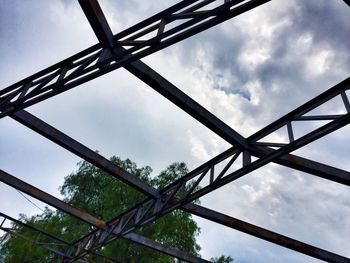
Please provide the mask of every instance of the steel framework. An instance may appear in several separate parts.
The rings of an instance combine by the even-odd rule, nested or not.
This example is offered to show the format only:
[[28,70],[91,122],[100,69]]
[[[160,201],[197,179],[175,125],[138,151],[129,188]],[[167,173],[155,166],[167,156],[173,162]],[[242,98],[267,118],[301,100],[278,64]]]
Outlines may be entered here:
[[[92,230],[75,242],[69,243],[0,212],[1,223],[0,228],[9,235],[14,235],[26,241],[49,250],[55,258],[63,262],[85,262],[84,256],[89,255],[103,262],[120,262],[117,260],[100,255],[98,249],[119,238],[123,238],[166,254],[187,262],[210,262],[203,259],[164,245],[133,232],[139,228],[177,209],[181,210],[257,237],[315,258],[330,262],[350,262],[350,259],[228,216],[195,204],[192,201],[241,177],[271,162],[301,171],[345,185],[350,185],[350,172],[291,154],[291,152],[343,127],[350,122],[350,104],[346,92],[350,87],[350,78],[343,81],[247,138],[242,136],[139,59],[266,3],[271,0],[184,0],[165,10],[115,35],[114,36],[97,0],[79,0],[80,5],[98,40],[98,44],[88,48],[54,65],[1,90],[0,95],[0,118],[8,116],[122,181],[146,195],[143,201],[109,221],[105,222],[58,199],[43,191],[5,172],[0,169],[0,181],[48,204],[90,225]],[[156,189],[111,162],[82,144],[24,110],[27,107],[68,90],[116,69],[123,67],[163,96],[232,145],[232,147],[162,189]],[[313,115],[309,113],[336,97],[340,97],[344,107],[344,114],[334,114]],[[321,120],[327,123],[296,138],[293,126],[296,122],[311,122]],[[285,128],[289,139],[287,143],[266,142],[265,138],[280,128]],[[31,232],[31,236],[24,236],[16,231],[18,225]],[[239,167],[233,169],[233,165],[241,158],[242,162]],[[11,222],[11,227],[6,227],[5,222]],[[197,188],[200,183],[203,187]]]

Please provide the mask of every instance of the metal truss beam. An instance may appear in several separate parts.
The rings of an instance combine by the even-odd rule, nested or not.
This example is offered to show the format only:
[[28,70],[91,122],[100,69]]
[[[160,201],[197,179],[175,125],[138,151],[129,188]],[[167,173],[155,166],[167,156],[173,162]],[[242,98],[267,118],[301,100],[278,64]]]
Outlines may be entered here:
[[[190,114],[206,126],[211,128],[218,135],[225,139],[232,144],[244,149],[248,148],[245,138],[232,129],[223,122],[200,105],[167,80],[161,76],[155,71],[140,60],[125,66],[126,69],[176,105]],[[349,185],[350,179],[350,174],[335,168],[325,167],[317,163],[296,156],[288,155],[276,161],[277,163],[301,170],[304,172],[315,173],[315,167],[317,167],[317,175],[327,179],[335,180],[335,181]],[[97,0],[92,0],[86,1],[80,0],[79,2],[87,18],[97,37],[103,46],[113,47],[112,39],[113,34],[101,9]],[[250,145],[250,152],[260,158],[273,151],[266,147],[258,147]],[[122,50],[124,48],[118,47]]]
[[[328,92],[328,94],[333,94],[334,96],[334,93],[332,92]],[[332,97],[330,96],[326,96],[330,99]],[[345,82],[345,81],[344,80],[344,82]],[[338,90],[339,92],[339,89]],[[340,90],[341,90],[341,89],[340,88]]]
[[[118,54],[118,58],[117,62],[112,62],[116,59],[112,57],[105,59],[105,52],[102,52],[103,47],[99,44],[95,45],[35,74],[7,87],[0,91],[0,118],[68,90],[81,84],[98,77],[185,39],[263,4],[271,0],[252,0],[248,1],[240,0],[225,1],[223,4],[218,0],[214,1],[202,0],[185,0],[113,36],[113,41],[127,50]],[[175,21],[180,24],[166,29],[165,25],[170,25]],[[214,2],[218,3],[216,7],[212,8],[205,6]],[[191,15],[194,17],[188,20],[182,18],[187,15]],[[147,39],[146,35],[150,35]]]
[[[244,150],[247,146],[245,139],[231,128],[185,94],[176,88],[170,83],[138,59],[220,23],[269,1],[255,0],[248,1],[236,0],[226,2],[216,7],[199,13],[192,19],[164,32],[165,24],[177,21],[183,22],[183,18],[177,15],[191,13],[215,1],[184,1],[160,14],[164,15],[168,12],[179,12],[166,18],[156,15],[114,36],[118,39],[127,37],[135,39],[135,33],[144,27],[149,33],[149,27],[156,21],[160,19],[159,26],[163,30],[156,30],[157,35],[141,45],[137,44],[136,48],[125,49],[122,43],[117,41],[112,50],[109,48],[101,49],[99,45],[92,47],[91,55],[82,52],[86,57],[79,55],[51,67],[11,86],[0,91],[0,118],[16,111],[62,92],[122,66],[133,73],[189,114],[230,143]],[[98,38],[104,41],[101,45],[105,45],[110,37],[110,30],[101,10],[94,1],[82,1],[83,10],[88,15]],[[139,32],[136,37],[145,36]],[[144,54],[143,48],[149,46]],[[196,2],[200,2],[196,5],[192,5]],[[188,27],[188,31],[182,31]],[[135,52],[141,48],[141,52]],[[67,71],[73,72],[67,75]],[[113,60],[115,63],[110,64]]]
[[148,185],[139,178],[131,174],[119,167],[115,165],[107,159],[102,156],[96,152],[92,150],[51,126],[46,123],[28,112],[21,110],[11,115],[12,118],[22,124],[43,136],[94,165],[102,170],[119,179],[141,192],[146,195],[157,198],[159,196],[157,191],[152,187]]
[[[213,221],[232,227],[239,225],[244,233],[259,232],[255,235],[264,239],[315,257],[326,260],[331,259],[335,262],[350,262],[348,259],[246,223],[204,208],[193,206],[190,202],[270,162],[275,162],[331,180],[349,185],[349,172],[308,160],[289,153],[348,124],[350,107],[345,91],[349,88],[349,79],[346,80],[251,136],[247,140],[142,62],[139,59],[267,2],[260,0],[232,0],[208,9],[207,5],[217,1],[212,0],[190,1],[183,1],[136,25],[114,36],[96,0],[80,1],[80,3],[100,43],[38,73],[0,91],[0,118],[9,115],[15,119],[90,162],[134,187],[148,196],[145,201],[106,223],[72,207],[67,212],[85,221],[93,220],[101,225],[73,245],[78,247],[77,256],[68,260],[78,259],[119,237],[133,236],[139,243],[153,248],[157,245],[154,241],[135,236],[132,231],[178,208],[200,214],[205,211],[202,216]],[[26,112],[20,110],[48,98],[109,72],[123,66],[158,92],[234,146],[230,149],[160,191],[160,195],[156,190],[119,168],[112,166],[109,161],[50,126]],[[304,114],[336,96],[342,97],[347,113],[336,115],[308,116]],[[6,180],[16,188],[20,187],[39,198],[45,198],[61,208],[65,206],[41,190],[34,188],[20,180],[0,171],[0,180]],[[329,123],[298,138],[294,138],[292,122],[301,121],[314,121],[328,119]],[[282,127],[286,127],[288,131],[289,143],[261,142],[261,139]],[[241,168],[231,173],[227,172],[240,155],[243,161]],[[217,174],[214,168],[228,160],[226,166]],[[195,188],[202,183],[208,179],[206,186],[201,189]],[[167,28],[173,21],[180,22],[178,26]],[[258,160],[251,162],[251,155],[257,156]],[[187,192],[185,186],[194,185]],[[167,253],[166,248],[160,246],[162,252]],[[146,37],[153,32],[156,36]],[[169,253],[175,253],[170,248]],[[304,248],[297,250],[300,245]]]
[[[1,230],[11,235],[14,235],[35,245],[43,247],[58,256],[63,257],[67,257],[67,256],[64,251],[62,251],[56,247],[58,246],[62,246],[64,247],[69,245],[68,243],[51,235],[44,232],[38,229],[24,223],[0,212],[0,221],[1,219],[0,230]],[[9,221],[13,227],[15,225],[21,225],[19,226],[25,227],[32,231],[37,235],[36,239],[33,239],[29,237],[25,236],[22,235],[16,232],[16,229],[8,228],[4,226],[5,221]],[[46,241],[40,241],[42,240],[38,238],[41,238],[44,237]],[[47,239],[51,240],[50,244]]]
[[[15,236],[33,244],[34,245],[40,246],[48,250],[54,254],[61,258],[67,258],[68,256],[65,251],[67,251],[71,246],[71,244],[63,240],[41,230],[26,223],[22,222],[7,215],[1,212],[0,213],[0,229],[8,234]],[[91,254],[101,259],[106,263],[111,262],[119,263],[119,261],[102,255],[95,252],[91,251]],[[22,227],[31,232],[30,237],[26,235],[20,234],[17,227]],[[11,228],[3,226],[7,221],[11,224]],[[80,260],[77,262],[81,262],[88,263],[84,260]],[[35,238],[32,237],[35,235]]]
[[[224,134],[233,134],[229,140],[232,143],[239,141],[239,144],[245,144],[244,139],[224,123],[211,114],[198,104],[150,68],[143,70],[139,68],[148,67],[140,61],[142,67],[137,67],[129,66],[131,71],[143,80],[148,79],[148,81],[145,81],[161,93],[184,109],[184,107],[179,104],[186,105],[195,105],[191,107],[198,108],[197,112],[206,113],[206,116],[202,116],[202,121],[206,126],[209,123],[215,123],[216,133],[222,136]],[[151,188],[146,186],[142,181],[135,177],[129,176],[122,171],[118,171],[119,168],[115,167],[112,165],[105,165],[109,162],[101,156],[86,148],[85,146],[78,144],[79,147],[72,147],[70,145],[77,146],[68,136],[63,135],[65,138],[58,143],[59,144],[66,148],[71,148],[70,150],[78,155],[108,172],[114,175],[116,175],[124,181],[145,193],[146,194],[156,196],[156,192]],[[88,18],[96,34],[100,40],[105,39],[110,39],[112,34],[110,29],[97,2],[95,1],[83,1],[82,6],[86,14],[91,14]],[[31,124],[33,130],[33,123],[37,123],[38,121],[29,116],[29,122],[28,119],[28,114],[22,113],[17,115],[27,115],[27,123]],[[296,167],[289,161],[285,161],[280,163]],[[163,79],[162,84],[156,83],[154,86],[154,80]],[[252,151],[261,155],[261,148],[260,151]],[[332,176],[327,178],[337,179],[337,177]],[[289,160],[293,160],[296,158],[289,158]],[[101,34],[107,35],[104,38]],[[103,43],[103,45],[107,45],[109,43]],[[57,144],[58,139],[54,140]],[[314,167],[313,163],[310,167]],[[38,130],[35,126],[34,129]],[[189,101],[191,103],[185,103]]]
[[102,45],[103,47],[111,49],[113,48],[113,34],[111,28],[110,28],[108,23],[98,2],[99,1],[93,0],[78,0],[80,5],[84,12],[84,13],[88,20],[98,40]]
[[[328,251],[324,250],[318,248],[264,229],[234,218],[232,218],[201,206],[193,204],[185,204],[181,209],[214,222],[222,224],[235,229],[291,249],[307,255],[324,260],[331,260],[333,262],[349,262],[344,260],[345,258]],[[82,211],[74,212],[78,209],[73,208],[73,213],[71,206],[56,198],[18,179],[0,170],[0,180],[9,185],[60,210],[70,214],[83,221],[91,225],[98,224],[99,227],[104,226],[104,222]],[[155,249],[171,256],[175,255],[179,258],[191,262],[208,262],[198,258],[194,258],[183,252],[176,249],[167,247],[161,244],[149,239],[133,233],[127,233],[124,237],[138,244],[146,246],[150,248]],[[49,235],[50,238],[64,244],[67,252],[73,247],[80,251],[83,250],[86,254],[90,254],[105,257],[90,249],[86,249],[86,244],[91,243],[86,241],[85,246],[79,247],[59,239],[53,236]],[[10,219],[18,224],[25,224],[17,220],[9,217],[0,213],[0,216]],[[63,252],[56,249],[52,252],[59,252],[59,256],[71,257]],[[39,234],[41,231],[28,225],[27,226]],[[100,239],[103,239],[101,234]],[[117,262],[115,259],[113,262]]]
[[[314,162],[307,160],[307,162],[300,157],[294,158],[296,157],[292,156],[287,159],[293,160],[294,165],[301,166],[304,171],[305,167],[312,172],[319,176],[334,180],[335,178],[339,178],[336,180],[341,180],[345,178],[345,181],[349,177],[349,173],[338,169]],[[27,123],[32,125],[40,123],[40,127],[44,127],[45,127],[44,131],[50,131],[52,127],[48,129],[45,125],[43,126],[42,121],[36,119],[32,119],[32,115],[31,118],[25,118]],[[57,138],[62,138],[62,134],[57,130],[50,134],[56,134]],[[330,99],[333,96],[329,96],[332,95],[337,94],[332,92],[326,92],[327,96],[322,96]],[[264,156],[274,150],[265,147]],[[26,116],[30,116],[29,112],[24,114],[17,114],[23,117]],[[77,142],[70,141],[69,145],[77,145]],[[300,114],[300,110],[297,112],[293,112],[296,114]],[[276,122],[277,126],[280,126],[280,122]],[[322,176],[322,174],[326,175],[327,176]],[[290,117],[294,117],[291,114]],[[284,157],[280,159],[282,161]],[[268,149],[268,152],[265,150]],[[296,168],[298,167],[293,167]]]
[[181,209],[192,214],[234,229],[259,238],[270,242],[290,249],[301,253],[324,261],[331,262],[336,262],[349,263],[350,259],[314,246],[310,245],[288,237],[254,225],[232,217],[226,215],[201,206],[192,204],[186,204]]
[[[51,140],[78,155],[88,161],[90,160],[82,153],[89,152],[90,159],[98,160],[100,159],[93,156],[100,156],[95,152],[91,150],[79,151],[80,147],[84,147],[79,142],[75,141],[59,131],[29,113],[23,110],[12,115],[16,120],[47,138],[51,139]],[[295,169],[310,173],[318,176],[349,185],[350,181],[350,173],[342,170],[319,163],[293,155],[289,154],[278,159],[277,163],[284,162],[283,164]],[[212,166],[216,162],[218,163],[231,155],[235,148],[230,149],[211,160],[211,164],[207,164],[207,166]],[[261,157],[265,156],[273,151],[272,149],[265,147],[256,147],[261,150]],[[109,162],[106,158],[101,164],[96,165],[108,172],[103,168],[103,164]],[[197,171],[204,169],[201,166]],[[129,238],[131,238],[133,234],[130,233]],[[144,244],[148,244],[148,242],[143,242]],[[162,250],[166,252],[166,249]]]
[[[108,160],[103,158],[97,153],[89,149],[44,122],[29,113],[23,110],[16,113],[11,116],[21,123],[37,132],[47,138],[51,139],[51,140],[83,158],[88,161],[96,160],[92,162],[98,167],[111,174],[111,169],[106,170],[106,167],[113,167],[113,164],[109,164]],[[298,170],[304,171],[331,180],[349,185],[350,183],[350,173],[342,170],[319,163],[293,155],[289,154],[277,160],[277,162]],[[261,150],[261,157],[262,157],[272,152],[273,150],[266,147],[256,147]],[[232,148],[215,158],[218,160],[225,159],[232,152],[233,148]],[[151,243],[153,247],[156,247],[151,240],[145,241],[139,236],[138,240],[140,244],[147,245]],[[134,234],[130,233],[126,237],[134,240]],[[162,250],[164,254],[169,248],[164,248]],[[118,173],[113,172],[114,176],[118,176]],[[90,153],[86,156],[84,153]],[[84,147],[87,149],[82,151]],[[181,257],[185,258],[185,254]],[[302,253],[302,251],[296,250],[298,251]],[[283,243],[280,244],[284,246]],[[293,249],[295,248],[289,247]]]
[[[241,149],[247,149],[247,144],[245,138],[238,133],[212,114],[197,102],[193,100],[184,93],[178,89],[154,70],[140,60],[137,60],[123,67],[127,70],[171,101],[190,115],[233,145],[234,145]],[[117,61],[118,54],[127,51],[121,45],[117,44],[114,45],[112,41],[113,37],[112,31],[109,26],[107,21],[101,9],[97,0],[91,0],[87,1],[83,0],[78,0],[96,36],[103,46],[107,46],[110,58],[114,57]],[[116,49],[119,52],[115,52]]]
[[[318,163],[299,157],[291,155],[287,155],[280,158],[280,163],[285,162],[288,164],[293,164],[290,167],[309,172],[322,177],[344,183],[349,184],[349,173],[345,171],[325,165]],[[46,137],[50,137],[57,143],[65,146],[70,148],[79,146],[80,144],[70,138],[56,130],[28,113],[22,111],[15,114],[17,120],[29,127],[37,131]],[[262,153],[261,156],[265,156],[273,151],[272,149],[266,147],[262,147],[258,146]],[[96,153],[90,150],[90,154],[95,155]],[[86,159],[80,152],[80,156]],[[79,153],[79,150],[74,150]],[[63,137],[65,140],[61,141]],[[102,162],[105,163],[106,159]],[[100,167],[102,165],[97,165]]]
[[[140,185],[135,183],[135,177],[138,178],[110,162],[110,161],[99,154],[83,145],[77,141],[41,120],[28,112],[22,110],[11,115],[12,118],[27,127],[34,131],[87,161],[93,164],[97,167],[117,178],[122,180],[145,194],[150,196],[159,197],[158,191],[141,180],[142,190],[140,190]],[[275,160],[274,162],[288,167],[336,182],[350,186],[350,172],[346,171],[340,169],[291,154],[288,154]],[[274,150],[267,147],[258,146],[254,148],[254,154],[260,158],[269,154]],[[236,149],[232,147],[226,152],[232,152]],[[123,178],[132,178],[132,180],[125,181]],[[225,156],[225,152],[221,155]],[[221,154],[217,157],[220,158]]]
[[[285,155],[273,161],[275,163],[297,170],[325,179],[345,185],[350,186],[350,172],[334,167],[308,159],[296,155],[290,154]],[[258,158],[262,158],[272,153],[274,150],[270,148],[266,147],[254,147],[252,154],[258,157]]]
[[[98,230],[90,233],[76,243],[86,242],[87,239],[92,241],[89,248],[98,249],[102,244],[106,244],[117,238],[117,236],[122,236],[168,213],[212,191],[245,175],[314,141],[322,137],[347,125],[350,121],[350,112],[333,116],[332,121],[296,139],[290,140],[290,142],[280,146],[277,150],[272,148],[270,153],[252,163],[249,153],[236,150],[227,151],[223,154],[215,158],[196,169],[185,176],[177,180],[160,191],[161,199],[147,199],[108,222],[109,231],[115,235],[106,237],[104,242],[96,242],[96,237],[101,235]],[[350,79],[347,79],[328,90],[280,119],[274,123],[274,127],[270,125],[263,129],[263,135],[259,132],[251,137],[253,143],[268,135],[277,129],[291,123],[296,117],[301,118],[310,111],[337,96],[342,96],[346,110],[348,101],[344,92],[350,88]],[[232,172],[227,172],[240,155],[242,156],[242,162],[241,167]],[[220,168],[219,172],[215,172],[215,168],[222,164],[224,160],[229,160],[225,164],[225,168]],[[201,183],[205,185],[198,190],[197,186]],[[76,259],[85,254],[84,252],[79,254]],[[294,132],[291,128],[290,133]]]
[[[1,170],[0,171],[0,181],[43,202],[73,216],[78,219],[98,229],[102,230],[102,232],[110,230],[106,227],[106,223],[102,220],[97,218],[90,214],[80,210],[43,191],[11,175]],[[177,258],[188,262],[199,263],[209,263],[209,261],[202,259],[179,250],[179,249],[168,247],[152,240],[134,233],[129,233],[123,237],[139,245],[145,246],[157,251]],[[94,251],[88,248],[90,240],[88,240],[81,244],[70,244],[69,250],[65,252],[67,260],[71,259],[73,257],[69,253],[80,251],[85,253],[85,255],[90,254],[96,254]],[[102,240],[103,236],[100,237]]]

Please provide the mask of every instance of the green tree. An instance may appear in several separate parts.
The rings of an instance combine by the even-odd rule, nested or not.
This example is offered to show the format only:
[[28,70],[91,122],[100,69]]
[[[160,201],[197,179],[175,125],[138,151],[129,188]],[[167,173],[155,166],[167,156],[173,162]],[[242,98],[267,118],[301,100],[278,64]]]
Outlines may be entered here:
[[214,263],[229,263],[233,262],[233,258],[229,257],[231,256],[225,256],[223,255],[219,257],[211,258],[211,261]]
[[[60,188],[64,201],[80,209],[106,221],[141,201],[146,197],[142,194],[87,162],[83,161],[79,165],[77,171],[66,177],[64,183]],[[200,248],[195,239],[200,230],[190,214],[177,210],[138,230],[137,233],[172,247],[180,249],[194,255],[198,255]],[[88,225],[60,211],[46,208],[43,214],[30,217],[21,215],[21,220],[44,231],[59,237],[69,242],[73,242],[89,231]],[[0,259],[4,262],[50,262],[51,256],[47,250],[39,246],[33,245],[15,236],[2,236],[2,245],[0,249]],[[106,246],[100,253],[118,259],[123,262],[170,262],[174,262],[173,258],[123,239],[119,239]],[[175,163],[171,165],[157,177],[151,178],[151,168],[147,166],[139,168],[135,163],[128,159],[124,161],[116,157],[111,157],[111,162],[131,173],[157,188],[161,188],[180,177],[184,176],[188,171],[186,163]],[[16,232],[24,236],[31,236],[25,228],[17,227]]]

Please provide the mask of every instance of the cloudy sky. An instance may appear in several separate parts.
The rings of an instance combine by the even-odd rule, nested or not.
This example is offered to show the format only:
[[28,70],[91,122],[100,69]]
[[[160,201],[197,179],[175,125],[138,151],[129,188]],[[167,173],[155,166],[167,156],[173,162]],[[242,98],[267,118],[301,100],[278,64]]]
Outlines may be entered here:
[[[244,136],[248,136],[349,76],[350,70],[350,8],[341,0],[273,0],[267,4],[148,57],[142,60],[145,62]],[[28,111],[105,156],[115,155],[131,159],[141,165],[151,165],[155,175],[173,161],[186,161],[191,169],[228,148],[228,144],[126,71],[120,69],[29,108]],[[238,218],[345,256],[350,257],[350,191],[348,187],[275,165],[270,164],[202,198],[202,205]],[[76,1],[59,0],[51,1],[24,1],[2,0],[0,6],[0,85],[1,89],[96,43],[94,34]],[[7,117],[0,120],[0,168],[60,198],[58,186],[62,184],[65,176],[74,171],[79,158]],[[201,228],[199,240],[204,258],[225,254],[234,258],[236,262],[318,262],[311,258],[213,223],[196,218]],[[114,34],[171,5],[177,1],[123,1],[99,0]],[[350,128],[346,127],[296,152],[302,156],[350,171]],[[36,214],[42,212],[26,200],[15,190],[0,183],[0,211],[15,217],[20,213]],[[335,111],[340,110],[340,103],[328,107]],[[31,198],[41,209],[46,205]]]

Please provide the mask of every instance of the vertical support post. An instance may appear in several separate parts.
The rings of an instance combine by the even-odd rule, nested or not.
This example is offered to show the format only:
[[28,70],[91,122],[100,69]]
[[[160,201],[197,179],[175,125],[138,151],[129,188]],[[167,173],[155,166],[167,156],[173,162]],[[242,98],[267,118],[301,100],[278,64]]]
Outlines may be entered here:
[[289,141],[290,143],[294,141],[294,137],[292,125],[290,121],[287,122],[287,126]]

